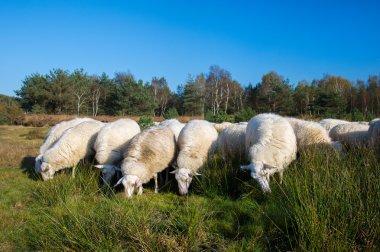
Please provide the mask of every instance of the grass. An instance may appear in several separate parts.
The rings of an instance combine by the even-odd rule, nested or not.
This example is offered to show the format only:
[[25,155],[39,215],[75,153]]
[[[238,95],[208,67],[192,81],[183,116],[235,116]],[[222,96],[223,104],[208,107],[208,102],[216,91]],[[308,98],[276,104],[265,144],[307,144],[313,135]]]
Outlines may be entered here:
[[[142,196],[125,199],[120,188],[102,191],[99,182],[100,172],[89,165],[79,165],[74,179],[69,172],[58,173],[52,181],[44,182],[33,174],[33,162],[25,162],[23,168],[19,170],[21,161],[8,161],[14,164],[13,168],[0,169],[0,220],[0,251],[60,250],[79,251],[89,250],[168,251],[302,251],[379,251],[380,237],[380,166],[373,152],[365,148],[350,150],[344,158],[332,153],[326,153],[316,150],[301,153],[284,174],[284,183],[280,186],[275,178],[271,182],[272,194],[264,195],[248,174],[237,169],[237,161],[230,164],[218,159],[211,161],[201,170],[202,175],[193,180],[189,196],[181,197],[176,194],[177,189],[175,183],[170,183],[158,194],[153,194],[152,185],[147,185]],[[42,139],[28,140],[22,137],[32,129],[18,128],[8,128],[13,137],[7,138],[1,134],[3,141],[13,142],[15,148],[20,150],[30,142],[29,150],[36,154]]]

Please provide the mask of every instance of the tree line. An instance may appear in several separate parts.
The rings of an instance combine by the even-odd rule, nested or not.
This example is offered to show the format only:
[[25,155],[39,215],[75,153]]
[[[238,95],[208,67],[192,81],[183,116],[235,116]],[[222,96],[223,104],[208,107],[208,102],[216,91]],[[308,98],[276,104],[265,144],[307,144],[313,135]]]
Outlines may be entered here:
[[110,115],[146,115],[167,117],[204,115],[208,120],[247,120],[256,113],[269,112],[292,116],[307,116],[346,118],[353,120],[364,120],[372,118],[380,114],[380,77],[372,74],[366,81],[360,80],[353,82],[343,77],[331,75],[326,75],[321,79],[316,79],[311,82],[301,81],[296,84],[291,84],[289,80],[274,72],[270,72],[263,75],[261,81],[255,85],[251,84],[245,87],[240,83],[233,79],[229,71],[213,64],[206,73],[201,73],[195,76],[189,75],[184,83],[178,85],[176,91],[171,91],[165,77],[153,77],[151,81],[136,80],[132,74],[120,72],[111,77],[104,73],[100,75],[89,75],[82,69],[71,72],[60,69],[54,69],[44,75],[35,73],[25,77],[21,89],[16,91],[17,99],[22,109],[27,113],[70,114],[85,114],[96,116],[101,114]]

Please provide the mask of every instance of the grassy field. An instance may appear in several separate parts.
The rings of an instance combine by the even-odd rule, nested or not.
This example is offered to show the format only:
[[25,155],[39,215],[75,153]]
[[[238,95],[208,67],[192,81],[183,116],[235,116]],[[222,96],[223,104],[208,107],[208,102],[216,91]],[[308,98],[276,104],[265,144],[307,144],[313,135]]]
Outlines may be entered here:
[[264,195],[248,174],[237,169],[237,163],[227,164],[217,158],[207,164],[191,187],[189,196],[183,197],[178,196],[175,182],[163,187],[159,194],[153,194],[152,185],[147,185],[143,195],[129,199],[124,198],[121,188],[100,190],[100,172],[90,166],[79,165],[74,179],[69,172],[57,174],[52,181],[44,182],[33,173],[33,158],[37,153],[47,128],[1,126],[0,131],[0,223],[0,251],[60,250],[77,251],[89,250],[174,251],[318,251],[378,251],[380,246],[380,165],[373,152],[367,149],[351,150],[344,156],[313,150],[300,154],[284,174],[284,184],[278,185],[275,179],[271,181],[272,194]]

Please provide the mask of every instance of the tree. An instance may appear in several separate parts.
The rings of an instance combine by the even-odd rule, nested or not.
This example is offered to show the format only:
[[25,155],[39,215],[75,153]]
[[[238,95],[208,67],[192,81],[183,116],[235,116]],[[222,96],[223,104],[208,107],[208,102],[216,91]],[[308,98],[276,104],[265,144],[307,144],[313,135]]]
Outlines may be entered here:
[[152,80],[151,85],[152,95],[156,104],[158,104],[158,109],[157,107],[158,113],[156,113],[160,116],[161,116],[165,113],[167,106],[170,94],[170,90],[167,83],[166,79],[163,77],[159,78],[155,77]]
[[82,106],[86,103],[90,96],[90,80],[86,73],[84,73],[83,69],[79,69],[81,70],[75,70],[70,76],[70,80],[71,84],[72,92],[76,99],[76,111],[78,115],[80,114],[80,110]]
[[184,86],[183,89],[183,101],[184,111],[186,115],[194,116],[195,115],[200,115],[203,113],[204,109],[203,110],[204,104],[202,103],[203,97],[202,87],[201,85],[198,81],[194,80],[193,76],[192,78],[189,74],[187,82]]

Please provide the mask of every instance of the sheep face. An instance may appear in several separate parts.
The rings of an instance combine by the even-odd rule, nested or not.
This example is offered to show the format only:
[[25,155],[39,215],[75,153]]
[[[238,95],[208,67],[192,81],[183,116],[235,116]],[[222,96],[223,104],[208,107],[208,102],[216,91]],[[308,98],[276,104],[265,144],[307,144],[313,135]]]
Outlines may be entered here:
[[35,159],[35,171],[36,173],[40,173],[41,171],[42,158],[42,154],[38,155]]
[[269,167],[271,166],[265,164],[261,161],[255,161],[257,162],[253,162],[246,166],[241,166],[242,171],[243,170],[250,170],[250,173],[251,177],[257,181],[264,192],[269,193],[271,192],[269,185],[269,176],[270,174],[269,169],[273,168],[275,167]]
[[115,174],[117,169],[118,168],[113,165],[110,165],[107,164],[103,165],[95,165],[94,167],[101,169],[102,169],[103,177],[103,179],[106,184],[110,184],[112,178]]
[[42,171],[40,172],[43,180],[45,181],[48,180],[53,179],[53,177],[55,173],[54,168],[53,170],[51,166],[49,166],[51,165],[45,162],[42,162],[40,170]]
[[194,175],[201,175],[195,172],[194,174],[190,169],[184,168],[180,168],[170,173],[175,174],[175,177],[178,183],[179,193],[181,195],[185,195],[188,193],[188,189],[192,180]]
[[122,183],[124,187],[126,196],[129,198],[132,197],[135,187],[140,187],[141,185],[140,181],[138,177],[134,175],[125,175],[123,181],[122,179]]

